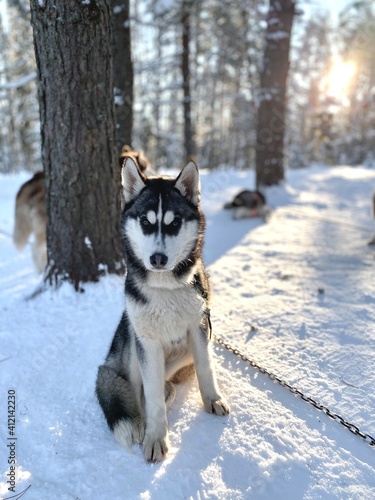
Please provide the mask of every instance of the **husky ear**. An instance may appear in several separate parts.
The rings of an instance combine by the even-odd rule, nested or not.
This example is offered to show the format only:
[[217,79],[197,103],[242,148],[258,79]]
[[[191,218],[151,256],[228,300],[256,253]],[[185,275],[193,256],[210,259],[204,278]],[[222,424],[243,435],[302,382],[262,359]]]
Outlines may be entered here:
[[198,167],[194,161],[190,160],[185,166],[177,178],[175,182],[175,188],[185,197],[194,204],[198,206],[200,199],[200,179]]
[[127,157],[124,163],[122,171],[122,181],[124,192],[125,203],[130,202],[134,197],[138,195],[145,186],[145,178],[139,170],[136,163],[132,157]]

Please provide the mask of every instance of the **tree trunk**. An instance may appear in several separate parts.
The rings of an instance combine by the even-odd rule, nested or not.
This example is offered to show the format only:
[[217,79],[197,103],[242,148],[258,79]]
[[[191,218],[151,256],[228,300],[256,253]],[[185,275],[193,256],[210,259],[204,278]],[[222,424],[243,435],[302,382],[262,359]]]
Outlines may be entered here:
[[270,0],[263,65],[260,81],[257,134],[256,169],[256,186],[268,186],[277,184],[284,179],[284,149],[286,84],[289,67],[289,54],[291,33],[296,4],[295,0]]
[[123,145],[127,144],[132,146],[133,114],[133,67],[131,55],[131,48],[130,13],[129,0],[110,0],[113,16],[114,42],[113,66],[114,70],[115,104],[116,132],[117,150],[119,154]]
[[182,14],[181,18],[182,30],[182,61],[181,65],[183,80],[183,104],[184,126],[184,143],[186,156],[187,158],[195,154],[195,146],[193,137],[193,133],[191,115],[191,102],[190,79],[190,51],[189,47],[190,41],[190,19],[191,1],[184,1],[182,5]]
[[114,113],[113,98],[111,5],[109,0],[93,0],[86,2],[67,0],[58,3],[38,0],[30,0],[38,76],[43,165],[45,174],[46,192],[48,264],[44,280],[56,286],[64,280],[71,281],[78,290],[80,282],[97,281],[104,272],[119,273],[124,271],[120,232],[120,175],[114,145]]

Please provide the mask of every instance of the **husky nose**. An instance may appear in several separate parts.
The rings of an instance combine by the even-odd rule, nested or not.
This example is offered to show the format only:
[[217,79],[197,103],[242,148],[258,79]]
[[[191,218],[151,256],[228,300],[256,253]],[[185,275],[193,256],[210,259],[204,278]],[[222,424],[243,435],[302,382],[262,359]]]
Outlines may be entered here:
[[153,267],[157,269],[159,269],[163,268],[167,264],[168,258],[166,255],[159,253],[154,253],[150,258],[150,262]]

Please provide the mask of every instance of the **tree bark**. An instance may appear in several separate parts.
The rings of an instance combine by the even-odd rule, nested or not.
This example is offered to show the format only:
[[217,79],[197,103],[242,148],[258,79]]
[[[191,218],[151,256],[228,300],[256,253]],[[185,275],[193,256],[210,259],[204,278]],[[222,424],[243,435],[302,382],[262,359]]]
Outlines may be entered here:
[[120,153],[122,146],[126,144],[132,147],[133,115],[133,81],[134,77],[132,60],[131,55],[131,45],[130,14],[129,0],[110,0],[113,15],[114,43],[114,48],[113,55],[114,59],[113,63],[114,73],[116,133],[117,152]]
[[43,163],[46,185],[47,235],[48,263],[44,279],[55,286],[66,280],[72,282],[77,290],[82,282],[97,281],[104,272],[119,273],[124,271],[120,232],[120,173],[115,153],[112,58],[112,30],[109,0],[51,2],[38,0],[30,0],[38,78]]
[[184,1],[182,5],[182,14],[181,18],[182,30],[182,60],[181,65],[183,80],[183,105],[184,127],[184,143],[186,156],[187,158],[196,154],[194,141],[191,114],[191,100],[190,77],[190,19],[191,1]]
[[257,133],[256,166],[256,181],[257,187],[279,184],[284,178],[284,146],[286,95],[286,84],[289,67],[289,60],[290,42],[293,19],[296,12],[296,0],[270,0],[267,24],[263,67],[261,73],[259,99]]

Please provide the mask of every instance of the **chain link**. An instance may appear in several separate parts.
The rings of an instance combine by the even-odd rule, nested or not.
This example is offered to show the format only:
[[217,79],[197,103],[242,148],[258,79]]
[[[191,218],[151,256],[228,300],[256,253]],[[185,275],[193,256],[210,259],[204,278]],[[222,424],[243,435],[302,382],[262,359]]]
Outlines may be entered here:
[[335,421],[339,423],[349,430],[349,431],[363,439],[366,443],[375,448],[375,439],[370,435],[363,432],[355,425],[346,421],[346,420],[339,415],[333,412],[325,406],[317,402],[312,398],[305,395],[299,390],[277,376],[273,373],[262,367],[252,360],[246,355],[241,352],[219,337],[214,336],[214,339],[223,347],[249,364],[263,374],[269,377],[273,381],[288,389],[293,394],[299,397],[304,401],[312,405],[313,407],[322,412]]

